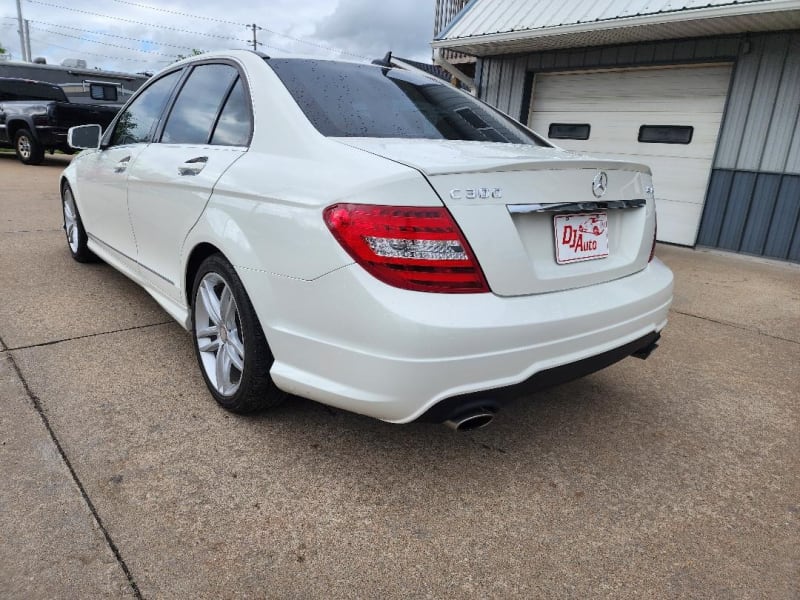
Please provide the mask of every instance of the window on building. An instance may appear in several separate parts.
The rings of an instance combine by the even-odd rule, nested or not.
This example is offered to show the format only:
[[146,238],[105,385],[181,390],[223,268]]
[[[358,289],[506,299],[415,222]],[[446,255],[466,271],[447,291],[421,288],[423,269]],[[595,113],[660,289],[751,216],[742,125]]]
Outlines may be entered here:
[[642,125],[639,130],[638,141],[644,143],[688,144],[691,142],[693,134],[693,126],[663,125]]
[[548,137],[551,139],[564,139],[585,140],[589,139],[590,133],[590,124],[550,123],[548,131]]

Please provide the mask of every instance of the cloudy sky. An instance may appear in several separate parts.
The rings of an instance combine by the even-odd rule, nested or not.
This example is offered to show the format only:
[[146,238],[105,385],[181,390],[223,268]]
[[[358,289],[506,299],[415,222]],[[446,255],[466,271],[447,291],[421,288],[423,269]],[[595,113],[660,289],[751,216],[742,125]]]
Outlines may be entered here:
[[[360,59],[382,57],[390,48],[396,56],[429,62],[435,0],[403,0],[399,2],[382,2],[378,0],[265,0],[257,4],[241,0],[102,0],[21,0],[24,19],[29,20],[33,57],[44,56],[49,64],[59,64],[64,58],[83,58],[90,67],[127,71],[156,71],[172,61],[180,54],[190,54],[193,48],[204,51],[248,47],[253,34],[246,24],[256,23],[261,29],[257,33],[261,51],[274,56],[293,54]],[[21,59],[17,21],[16,0],[0,0],[0,44],[17,59]]]

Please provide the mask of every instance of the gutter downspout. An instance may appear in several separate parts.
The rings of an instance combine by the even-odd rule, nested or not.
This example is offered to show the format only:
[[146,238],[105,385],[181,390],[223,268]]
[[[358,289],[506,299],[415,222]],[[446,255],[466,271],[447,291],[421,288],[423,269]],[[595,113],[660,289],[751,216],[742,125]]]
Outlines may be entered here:
[[457,67],[445,59],[442,54],[441,48],[436,48],[433,59],[435,64],[441,67],[450,73],[455,78],[463,83],[468,87],[470,92],[473,96],[477,96],[477,90],[474,79],[466,75]]

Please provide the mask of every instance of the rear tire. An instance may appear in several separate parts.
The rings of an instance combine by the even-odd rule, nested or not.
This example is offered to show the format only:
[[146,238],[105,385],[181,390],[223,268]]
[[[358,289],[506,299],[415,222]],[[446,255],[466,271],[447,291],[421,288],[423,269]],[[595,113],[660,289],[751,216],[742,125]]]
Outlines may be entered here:
[[66,234],[69,250],[74,260],[81,263],[94,262],[98,260],[96,256],[88,247],[88,237],[82,223],[82,221],[69,184],[65,183],[62,187],[62,203],[63,227]]
[[32,165],[37,165],[42,163],[44,158],[44,149],[37,139],[33,136],[29,130],[23,128],[17,131],[14,138],[15,142],[15,151],[19,160],[25,164]]
[[192,293],[192,335],[195,352],[202,375],[211,394],[222,407],[232,412],[243,414],[257,412],[277,405],[285,399],[286,393],[276,387],[269,374],[274,359],[252,305],[234,269],[222,255],[216,254],[204,260],[195,276]]

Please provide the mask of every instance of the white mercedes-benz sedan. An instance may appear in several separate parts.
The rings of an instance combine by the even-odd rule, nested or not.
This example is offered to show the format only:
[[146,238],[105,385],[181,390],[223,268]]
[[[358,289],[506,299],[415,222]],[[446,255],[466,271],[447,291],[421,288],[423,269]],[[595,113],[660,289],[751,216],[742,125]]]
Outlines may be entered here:
[[666,323],[672,295],[672,273],[653,256],[656,226],[655,202],[650,170],[641,164],[596,159],[563,151],[489,106],[435,78],[389,66],[296,58],[271,58],[246,50],[197,56],[169,66],[140,89],[103,133],[97,125],[72,128],[72,146],[84,149],[64,172],[60,184],[67,243],[76,261],[101,259],[138,283],[191,334],[201,373],[212,395],[225,409],[244,413],[274,405],[290,393],[397,424],[417,420],[446,422],[461,430],[486,425],[505,400],[588,374],[631,355],[648,357]]

